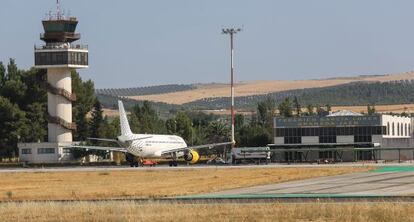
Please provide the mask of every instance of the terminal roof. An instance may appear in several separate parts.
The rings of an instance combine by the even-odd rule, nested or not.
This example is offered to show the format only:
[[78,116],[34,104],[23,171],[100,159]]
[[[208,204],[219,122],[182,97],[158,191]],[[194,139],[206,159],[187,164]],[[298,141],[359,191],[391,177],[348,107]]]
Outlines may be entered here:
[[355,111],[345,110],[341,110],[336,112],[335,112],[331,114],[327,115],[328,117],[341,116],[364,116],[360,113],[354,112]]

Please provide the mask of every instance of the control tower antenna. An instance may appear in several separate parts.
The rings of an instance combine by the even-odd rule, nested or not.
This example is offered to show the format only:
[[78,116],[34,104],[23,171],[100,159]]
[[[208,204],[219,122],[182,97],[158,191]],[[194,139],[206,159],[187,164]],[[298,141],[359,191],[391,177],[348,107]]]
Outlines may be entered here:
[[60,20],[62,17],[61,11],[60,0],[57,0],[56,2],[56,6],[57,10],[56,17],[57,20]]

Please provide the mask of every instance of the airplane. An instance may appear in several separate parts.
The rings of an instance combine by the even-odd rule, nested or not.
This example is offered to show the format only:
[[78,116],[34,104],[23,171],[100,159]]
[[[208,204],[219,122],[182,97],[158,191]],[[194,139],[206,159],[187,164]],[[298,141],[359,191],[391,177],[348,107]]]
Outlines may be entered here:
[[126,154],[126,159],[130,164],[131,167],[139,167],[138,157],[141,163],[143,159],[162,158],[170,158],[169,167],[178,166],[177,159],[183,157],[186,162],[193,164],[197,163],[200,158],[200,154],[196,150],[204,148],[211,148],[233,144],[233,142],[227,142],[193,146],[188,146],[182,137],[175,135],[140,134],[136,134],[132,133],[122,101],[118,100],[121,133],[122,134],[115,139],[97,138],[88,138],[89,140],[93,140],[118,143],[119,147],[84,146],[78,145],[72,145],[65,148],[77,148],[98,150],[122,152]]

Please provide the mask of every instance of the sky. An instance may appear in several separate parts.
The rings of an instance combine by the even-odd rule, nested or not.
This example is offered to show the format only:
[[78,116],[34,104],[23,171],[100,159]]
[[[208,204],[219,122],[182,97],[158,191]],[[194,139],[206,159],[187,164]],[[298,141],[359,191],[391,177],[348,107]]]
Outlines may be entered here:
[[[221,29],[227,27],[242,27],[243,31],[235,35],[235,78],[237,82],[255,80],[290,80],[327,78],[331,77],[397,73],[414,70],[414,0],[344,0],[340,1],[324,0],[178,0],[62,0],[62,8],[80,21],[77,30],[82,36],[80,43],[89,45],[90,68],[79,71],[83,79],[93,79],[96,88],[133,87],[166,84],[185,84],[192,83],[229,82],[230,61],[229,36],[221,34]],[[26,69],[34,65],[33,45],[42,43],[39,39],[39,34],[43,32],[41,21],[49,10],[55,11],[55,0],[0,0],[0,61],[7,62],[9,58],[15,58],[19,67]]]

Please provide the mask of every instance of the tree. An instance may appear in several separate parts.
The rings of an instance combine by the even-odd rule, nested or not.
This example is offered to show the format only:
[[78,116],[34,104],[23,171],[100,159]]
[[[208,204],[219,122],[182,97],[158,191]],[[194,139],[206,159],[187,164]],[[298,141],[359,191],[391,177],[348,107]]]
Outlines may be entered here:
[[160,134],[166,132],[165,124],[164,123],[159,117],[157,113],[152,107],[150,102],[146,101],[144,101],[141,107],[139,104],[138,104],[133,107],[130,120],[132,129],[139,133],[156,133]]
[[3,86],[6,79],[6,71],[3,63],[1,61],[0,64],[0,88]]
[[21,72],[21,81],[26,85],[26,89],[25,94],[23,101],[19,102],[21,109],[27,111],[29,105],[35,103],[39,103],[46,108],[47,104],[47,93],[45,85],[47,77],[47,71],[44,69],[37,69],[31,68],[30,70]]
[[292,105],[290,100],[287,96],[287,98],[285,98],[283,102],[279,104],[278,108],[279,110],[280,115],[286,117],[291,117],[293,116],[292,111]]
[[245,119],[244,121],[244,116],[241,114],[236,114],[235,117],[235,128],[237,132],[237,129],[241,129],[244,125]]
[[17,144],[19,141],[26,142],[26,137],[28,133],[27,125],[27,120],[24,112],[20,110],[18,106],[12,103],[6,98],[0,96],[0,154],[11,156],[12,153],[17,153]]
[[177,135],[181,136],[187,143],[192,142],[193,138],[193,132],[191,119],[187,116],[187,114],[183,112],[179,112],[176,116],[175,118],[176,130]]
[[[206,129],[206,136],[208,141],[205,142],[209,143],[216,143],[228,141],[230,140],[230,131],[229,127],[225,125],[222,121],[214,121],[210,122]],[[219,147],[214,150],[219,154],[224,154],[225,147]]]
[[257,127],[244,127],[240,130],[238,135],[237,136],[238,146],[241,147],[250,147],[267,146],[271,141],[270,135],[268,131],[265,129],[261,127],[255,126]]
[[319,115],[320,116],[325,114],[327,112],[319,105],[317,105],[316,109],[317,115]]
[[307,107],[307,115],[310,116],[314,115],[314,106],[312,104],[308,104]]
[[91,111],[95,101],[96,101],[94,86],[93,82],[90,80],[84,82],[76,71],[72,71],[71,75],[72,77],[72,85],[73,91],[76,95],[77,99],[73,104],[73,111],[74,121],[77,125],[77,129],[74,133],[74,139],[80,141],[84,141],[89,135],[88,126],[88,122],[86,118],[87,113]]
[[214,122],[210,122],[206,130],[208,139],[209,139],[208,143],[216,143],[221,142],[228,141],[230,137],[230,131],[229,127],[224,124],[223,122],[219,121],[212,121]]
[[89,133],[88,122],[86,118],[86,113],[81,109],[80,108],[75,117],[76,125],[76,130],[73,135],[74,139],[78,141],[84,141],[89,137]]
[[296,96],[294,98],[293,104],[294,102],[294,106],[296,110],[296,114],[297,116],[301,116],[301,106]]
[[47,135],[47,122],[45,117],[46,111],[46,107],[44,103],[34,102],[36,103],[29,104],[28,107],[26,114],[28,122],[27,123],[28,130],[28,134],[26,138],[25,137],[26,142],[36,142],[40,141],[41,142],[45,141],[45,139]]
[[23,106],[24,104],[24,99],[26,94],[27,86],[21,80],[17,79],[11,79],[13,80],[8,80],[6,81],[1,89],[0,94],[1,95],[6,98],[10,100],[10,102]]
[[326,111],[329,112],[331,111],[331,105],[330,104],[326,104]]
[[376,113],[376,110],[374,105],[372,106],[368,105],[367,107],[367,111],[368,115],[372,115]]
[[175,118],[171,118],[173,119],[168,119],[165,124],[166,124],[167,133],[170,134],[176,134],[176,122]]
[[271,128],[272,126],[272,119],[276,108],[275,102],[271,97],[267,97],[264,101],[259,102],[257,106],[258,120],[258,122],[262,127],[267,128]]
[[[91,114],[91,119],[89,122],[89,128],[90,136],[94,138],[99,138],[104,137],[104,128],[105,124],[102,113],[103,115],[102,107],[99,101],[97,100],[96,99],[93,110]],[[95,140],[95,144],[97,144],[96,142]]]
[[14,59],[10,58],[9,63],[7,66],[7,80],[20,80],[20,74]]

